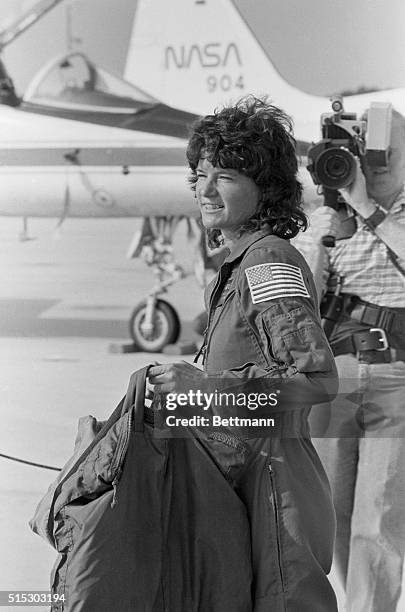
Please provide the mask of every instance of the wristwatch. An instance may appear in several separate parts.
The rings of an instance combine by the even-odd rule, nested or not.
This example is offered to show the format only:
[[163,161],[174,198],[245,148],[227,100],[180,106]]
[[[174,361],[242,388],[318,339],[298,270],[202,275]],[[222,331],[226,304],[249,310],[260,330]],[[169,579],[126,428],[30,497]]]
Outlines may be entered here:
[[367,226],[370,230],[374,230],[386,217],[387,213],[386,212],[382,207],[377,204],[376,203],[376,208],[374,212],[368,217],[364,219],[364,221]]

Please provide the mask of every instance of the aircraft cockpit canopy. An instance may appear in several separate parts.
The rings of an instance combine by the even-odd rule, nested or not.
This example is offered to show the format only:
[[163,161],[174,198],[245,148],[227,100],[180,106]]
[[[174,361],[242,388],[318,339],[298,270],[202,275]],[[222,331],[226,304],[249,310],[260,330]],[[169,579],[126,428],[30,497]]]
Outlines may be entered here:
[[73,52],[52,60],[33,79],[24,96],[24,102],[35,105],[91,112],[116,113],[133,113],[150,108],[159,102],[142,90],[92,63],[85,55],[79,52]]
[[145,92],[140,88],[120,78],[97,66],[82,53],[72,52],[49,62],[31,82],[19,106],[20,110],[38,114],[126,129],[176,137],[184,139],[188,137],[188,126],[197,118],[193,114],[168,106]]

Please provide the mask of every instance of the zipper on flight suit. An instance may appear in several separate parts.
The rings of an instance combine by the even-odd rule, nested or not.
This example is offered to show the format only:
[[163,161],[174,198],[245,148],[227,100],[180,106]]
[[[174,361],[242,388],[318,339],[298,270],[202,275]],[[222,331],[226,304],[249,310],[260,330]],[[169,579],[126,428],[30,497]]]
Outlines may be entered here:
[[[218,276],[211,294],[210,299],[208,311],[208,323],[203,335],[203,342],[198,352],[194,358],[193,362],[197,363],[199,358],[202,356],[202,365],[204,365],[205,361],[208,344],[208,330],[209,330],[213,314],[213,308],[214,298],[217,291],[223,279],[221,273],[222,267],[219,272]],[[226,298],[224,302],[225,304]]]
[[207,338],[208,326],[204,329],[203,336],[203,341],[201,346],[199,350],[195,356],[193,360],[193,363],[198,363],[199,358],[202,356],[203,357],[202,361],[202,365],[203,363],[204,365],[206,348],[207,348],[206,343]]
[[112,470],[114,475],[112,480],[113,496],[111,503],[111,508],[114,508],[117,503],[117,487],[123,471],[121,467],[127,451],[129,443],[132,427],[132,420],[134,408],[132,406],[128,411],[123,427],[123,431],[117,443],[117,446],[114,457],[112,461]]
[[[204,363],[206,354],[208,350],[211,338],[216,327],[217,327],[219,320],[219,316],[214,326],[210,329],[210,333],[208,335],[208,327],[207,330],[207,339],[206,337],[205,343],[202,348],[204,348],[203,355],[204,355],[204,359],[203,363]],[[221,305],[222,309],[223,308],[228,300],[235,294],[235,290],[231,290],[233,291],[229,291]]]
[[270,501],[272,505],[272,509],[274,514],[275,525],[276,529],[277,553],[277,557],[280,581],[281,583],[282,591],[285,592],[286,590],[285,578],[283,569],[282,558],[281,533],[280,528],[280,513],[276,493],[275,479],[273,469],[270,462],[267,466],[269,477],[270,489],[271,497]]

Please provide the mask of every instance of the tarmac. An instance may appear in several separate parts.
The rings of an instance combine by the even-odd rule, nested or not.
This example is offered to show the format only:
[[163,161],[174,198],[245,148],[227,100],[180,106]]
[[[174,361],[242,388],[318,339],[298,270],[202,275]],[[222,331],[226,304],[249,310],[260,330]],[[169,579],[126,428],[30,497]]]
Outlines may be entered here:
[[[119,346],[129,342],[128,321],[132,308],[144,298],[154,281],[142,261],[126,259],[125,254],[137,224],[135,219],[87,220],[66,219],[61,231],[55,231],[56,220],[34,219],[29,221],[29,233],[33,239],[20,243],[18,236],[22,226],[21,219],[1,218],[0,224],[0,387],[2,426],[0,432],[0,453],[56,467],[62,466],[72,453],[78,418],[90,413],[99,419],[106,419],[124,394],[131,373],[149,362],[155,361],[168,362],[180,359],[192,361],[193,355],[175,356],[158,354],[111,352],[111,345]],[[56,472],[0,458],[0,551],[1,558],[0,591],[49,591],[49,575],[56,557],[55,551],[31,531],[28,524],[38,502],[55,476]],[[176,309],[182,322],[182,340],[196,340],[191,329],[191,321],[203,308],[202,290],[190,274],[168,290],[167,299]],[[180,263],[191,273],[191,259],[184,228],[179,228],[175,244]],[[342,595],[333,576],[332,580],[341,604]],[[24,606],[25,609],[48,610],[46,606]],[[0,606],[2,610],[15,610],[14,606]]]

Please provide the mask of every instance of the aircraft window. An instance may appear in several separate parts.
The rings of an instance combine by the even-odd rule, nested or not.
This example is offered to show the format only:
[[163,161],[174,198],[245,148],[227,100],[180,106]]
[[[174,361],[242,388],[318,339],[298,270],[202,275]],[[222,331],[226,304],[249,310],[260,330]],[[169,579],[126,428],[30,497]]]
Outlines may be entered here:
[[107,110],[112,107],[123,109],[130,109],[134,112],[141,109],[155,105],[158,101],[144,91],[96,66],[84,55],[80,53],[73,53],[51,62],[34,78],[24,97],[26,102],[59,106],[83,106],[90,110],[90,107]]

